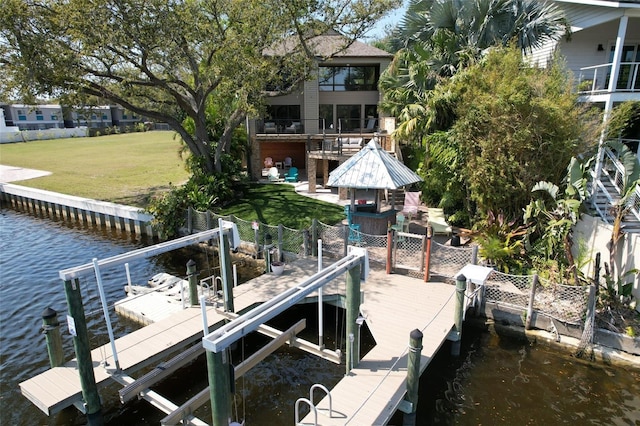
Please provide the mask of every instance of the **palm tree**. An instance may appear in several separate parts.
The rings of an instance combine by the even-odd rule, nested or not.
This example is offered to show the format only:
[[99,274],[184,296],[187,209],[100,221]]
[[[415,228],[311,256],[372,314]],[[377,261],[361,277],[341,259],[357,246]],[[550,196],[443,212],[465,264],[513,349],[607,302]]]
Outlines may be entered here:
[[488,47],[515,42],[522,51],[529,51],[549,39],[556,39],[569,32],[568,26],[561,11],[551,4],[534,0],[411,0],[406,13],[400,24],[392,34],[390,44],[397,52],[392,64],[381,77],[380,87],[385,96],[380,108],[399,118],[398,137],[422,141],[423,132],[431,130],[438,124],[434,117],[429,115],[426,105],[430,92],[440,79],[452,77],[459,69],[476,62]]

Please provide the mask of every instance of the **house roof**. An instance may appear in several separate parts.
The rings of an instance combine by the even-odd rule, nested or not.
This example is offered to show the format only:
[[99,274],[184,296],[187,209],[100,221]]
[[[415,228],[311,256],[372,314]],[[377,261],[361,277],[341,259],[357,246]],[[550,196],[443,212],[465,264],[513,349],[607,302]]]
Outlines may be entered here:
[[365,147],[330,173],[327,186],[361,189],[396,189],[422,180],[418,175],[389,153],[382,149],[375,140],[371,140]]
[[[306,43],[314,56],[327,59],[331,57],[352,58],[393,58],[394,55],[381,49],[356,40],[349,44],[350,39],[335,31],[330,31],[324,34],[310,38]],[[268,50],[265,54],[272,55],[284,55],[289,52],[296,51],[299,47],[299,41],[297,37],[289,37],[281,42],[278,46]]]

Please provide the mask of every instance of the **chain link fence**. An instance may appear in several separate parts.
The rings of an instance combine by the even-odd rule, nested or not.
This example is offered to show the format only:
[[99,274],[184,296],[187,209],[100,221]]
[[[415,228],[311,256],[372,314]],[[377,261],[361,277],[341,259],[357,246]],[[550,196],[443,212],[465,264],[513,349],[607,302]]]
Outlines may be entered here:
[[[188,214],[188,228],[191,233],[217,227],[219,218],[236,223],[241,241],[240,252],[258,257],[265,248],[277,250],[286,262],[317,253],[315,240],[322,239],[323,256],[337,259],[344,256],[349,236],[347,225],[330,225],[314,220],[312,228],[300,230],[239,219],[232,216],[222,216],[214,213],[191,210]],[[392,264],[394,268],[402,269],[410,276],[422,278],[426,261],[431,274],[442,276],[446,282],[454,283],[456,274],[466,265],[477,263],[477,249],[473,247],[456,247],[444,245],[432,240],[429,259],[425,258],[425,235],[398,232],[394,234],[392,249]],[[563,285],[540,279],[536,285],[532,309],[538,313],[569,324],[583,324],[588,303],[588,287]],[[511,275],[493,271],[487,278],[482,297],[485,301],[510,306],[524,311],[528,309],[534,279],[534,275]],[[371,235],[358,232],[349,243],[368,248],[370,262],[386,266],[388,235]]]

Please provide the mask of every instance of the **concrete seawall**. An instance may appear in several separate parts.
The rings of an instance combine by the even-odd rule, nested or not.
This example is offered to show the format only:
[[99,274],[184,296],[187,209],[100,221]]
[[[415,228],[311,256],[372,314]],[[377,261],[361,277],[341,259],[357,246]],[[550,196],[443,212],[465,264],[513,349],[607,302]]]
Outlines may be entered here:
[[0,183],[0,201],[4,207],[10,206],[16,210],[48,215],[65,220],[71,220],[118,229],[138,235],[159,236],[151,225],[152,215],[144,213],[139,208],[63,194],[6,183]]

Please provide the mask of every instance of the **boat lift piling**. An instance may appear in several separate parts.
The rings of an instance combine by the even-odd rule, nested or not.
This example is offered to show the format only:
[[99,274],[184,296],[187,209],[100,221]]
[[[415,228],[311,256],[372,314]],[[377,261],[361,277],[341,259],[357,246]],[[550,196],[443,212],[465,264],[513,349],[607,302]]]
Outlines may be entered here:
[[403,426],[415,426],[416,422],[416,416],[418,401],[418,394],[420,375],[420,369],[423,333],[418,329],[414,329],[410,334],[410,340],[408,357],[406,393],[406,397],[404,401],[410,406],[403,413]]
[[98,391],[93,368],[93,360],[92,360],[84,308],[80,288],[80,282],[78,278],[64,280],[65,294],[68,306],[68,320],[70,332],[73,336],[73,342],[84,403],[82,407],[87,417],[87,424],[90,426],[102,426],[104,423],[101,407],[100,398]]
[[[226,312],[235,312],[233,292],[232,270],[230,246],[228,237],[221,232],[219,235],[219,252],[220,268],[222,277],[224,300],[224,308]],[[219,226],[221,230],[223,225],[223,220],[219,218]]]

